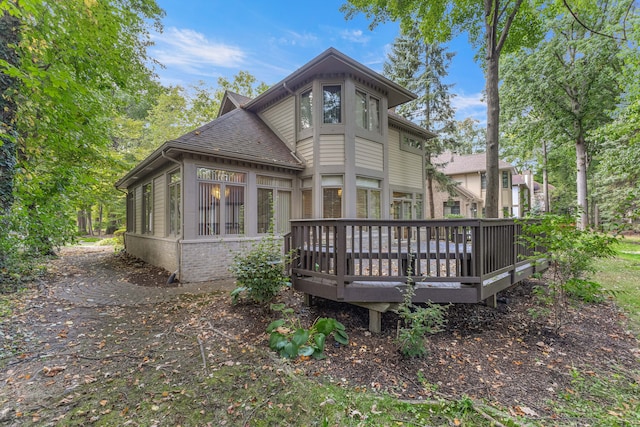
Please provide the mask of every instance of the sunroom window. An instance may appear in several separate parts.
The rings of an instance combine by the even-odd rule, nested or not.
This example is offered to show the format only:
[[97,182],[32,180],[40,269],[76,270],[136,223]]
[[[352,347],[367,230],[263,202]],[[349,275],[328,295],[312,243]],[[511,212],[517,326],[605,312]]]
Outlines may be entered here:
[[381,208],[380,210],[381,203],[380,180],[361,177],[357,177],[356,180],[357,191],[356,198],[356,214],[358,218],[365,218],[380,219]]
[[341,123],[341,85],[325,85],[323,88],[323,123],[328,124],[337,124]]
[[169,234],[173,236],[179,235],[181,230],[181,213],[180,209],[181,197],[181,179],[180,170],[172,171],[168,176],[169,207]]
[[258,202],[257,217],[258,233],[269,233],[272,222],[274,227],[273,232],[278,233],[285,233],[290,230],[291,206],[291,197],[292,181],[289,179],[265,176],[257,176],[258,194]]
[[142,232],[146,234],[151,234],[153,227],[153,207],[152,184],[147,182],[142,188]]
[[342,218],[342,206],[343,176],[322,176],[323,206],[323,218]]
[[199,208],[198,214],[199,216],[198,235],[203,236],[229,234],[243,234],[245,227],[245,206],[246,174],[232,171],[200,167],[197,169]]

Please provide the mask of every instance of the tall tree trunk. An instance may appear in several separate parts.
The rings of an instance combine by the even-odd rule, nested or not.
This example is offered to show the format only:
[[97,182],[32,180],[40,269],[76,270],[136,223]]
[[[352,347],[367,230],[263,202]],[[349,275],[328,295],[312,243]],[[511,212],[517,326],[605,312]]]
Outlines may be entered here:
[[101,232],[103,220],[103,205],[101,202],[99,205],[99,213],[98,232],[98,236],[101,236]]
[[433,191],[433,177],[431,173],[427,176],[428,189],[429,191],[429,218],[431,219],[435,219],[435,211]]
[[577,187],[577,191],[578,219],[579,217],[578,227],[583,230],[587,228],[589,224],[588,216],[587,177],[587,155],[586,144],[583,136],[581,133],[576,142],[576,154],[577,176],[576,181]]
[[[496,9],[498,5],[496,0],[484,0],[486,65],[485,74],[486,83],[485,87],[487,102],[487,123],[486,146],[486,183],[485,214],[486,218],[498,218],[499,214],[499,140],[499,117],[500,113],[499,98],[499,49],[497,45],[498,17]],[[507,27],[502,31],[508,31]]]
[[548,176],[547,161],[548,163],[547,154],[547,144],[545,140],[542,145],[543,149],[543,204],[544,202],[543,212],[547,213],[550,212],[550,206],[549,189]]
[[88,235],[93,236],[93,227],[92,220],[91,207],[90,205],[88,209],[86,209],[87,226],[88,230]]
[[83,235],[89,234],[87,232],[87,228],[85,212],[84,210],[79,210],[77,213],[77,218],[78,232]]

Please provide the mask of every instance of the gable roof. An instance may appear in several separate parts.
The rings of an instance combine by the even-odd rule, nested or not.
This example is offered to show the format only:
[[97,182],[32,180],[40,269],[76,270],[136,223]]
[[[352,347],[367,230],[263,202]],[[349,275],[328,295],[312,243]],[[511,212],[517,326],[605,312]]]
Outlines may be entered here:
[[[433,164],[444,164],[441,168],[443,173],[449,176],[477,172],[486,172],[486,153],[480,153],[468,155],[460,155],[450,152],[446,152],[433,158]],[[499,159],[499,169],[514,171],[515,168],[509,163]]]
[[240,108],[245,104],[251,100],[249,97],[235,93],[226,89],[223,96],[217,118],[235,109]]
[[323,74],[351,74],[356,78],[371,85],[379,90],[387,96],[389,108],[402,104],[415,99],[416,95],[394,82],[343,54],[334,48],[330,48],[325,51],[261,94],[246,104],[245,108],[255,111],[284,96],[289,95],[299,86],[305,84],[316,76]]
[[258,164],[277,166],[295,170],[301,170],[305,167],[296,159],[288,148],[263,121],[259,119],[257,115],[241,108],[237,108],[210,122],[176,139],[166,142],[115,184],[117,188],[125,188],[140,176],[161,164],[170,161],[167,157],[173,151],[184,152],[238,160],[243,160]]

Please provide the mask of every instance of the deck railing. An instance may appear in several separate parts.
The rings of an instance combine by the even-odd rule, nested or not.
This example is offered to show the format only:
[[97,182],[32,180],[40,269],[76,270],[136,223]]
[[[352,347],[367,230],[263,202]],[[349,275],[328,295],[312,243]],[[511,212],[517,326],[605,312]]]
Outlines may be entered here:
[[[455,288],[464,289],[464,296],[460,293],[461,302],[485,299],[545,266],[544,261],[532,262],[533,249],[522,243],[522,223],[509,219],[394,220],[344,219],[291,220],[291,231],[286,240],[286,246],[294,250],[297,256],[291,268],[294,286],[308,293],[345,301],[394,301],[402,297],[398,292],[394,300],[387,299],[392,295],[387,290],[411,280],[427,289],[446,288],[451,290],[440,294],[451,300]],[[421,291],[425,299],[437,300],[427,296],[438,292]]]

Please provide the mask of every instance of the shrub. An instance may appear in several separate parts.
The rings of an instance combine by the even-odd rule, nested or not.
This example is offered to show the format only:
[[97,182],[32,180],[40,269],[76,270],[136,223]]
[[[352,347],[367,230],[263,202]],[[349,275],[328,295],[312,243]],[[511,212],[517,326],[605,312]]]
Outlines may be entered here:
[[415,305],[412,301],[415,294],[415,284],[409,273],[409,277],[407,281],[407,285],[403,291],[403,301],[398,307],[397,312],[401,320],[401,324],[398,328],[396,340],[400,347],[401,353],[407,357],[422,357],[428,355],[427,336],[441,331],[446,321],[444,317],[448,307],[430,302],[423,306]]
[[316,359],[322,359],[326,357],[324,353],[326,338],[331,335],[339,344],[348,345],[348,337],[343,324],[333,318],[317,318],[313,324],[308,329],[301,326],[299,321],[294,315],[294,311],[283,304],[271,304],[271,310],[280,311],[284,317],[270,323],[265,331],[270,334],[269,345],[271,349],[278,352],[280,356],[288,358],[305,357],[312,357]]
[[262,304],[270,302],[282,288],[291,284],[286,273],[285,268],[291,255],[283,256],[280,242],[271,233],[265,237],[248,252],[237,254],[230,269],[236,279],[236,287],[231,294],[233,304],[237,303],[244,298],[254,303]]
[[539,287],[534,291],[542,308],[533,315],[543,315],[551,320],[557,331],[561,328],[569,300],[573,298],[587,302],[597,302],[603,299],[603,286],[589,279],[595,271],[594,266],[595,259],[615,255],[612,246],[616,241],[616,237],[591,230],[580,230],[575,226],[573,218],[567,216],[545,215],[538,221],[523,223],[523,242],[534,250],[533,260],[543,257],[548,260],[550,268],[550,274],[546,288]]

